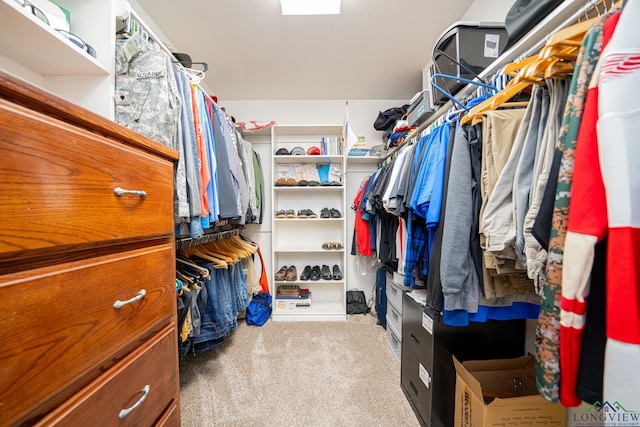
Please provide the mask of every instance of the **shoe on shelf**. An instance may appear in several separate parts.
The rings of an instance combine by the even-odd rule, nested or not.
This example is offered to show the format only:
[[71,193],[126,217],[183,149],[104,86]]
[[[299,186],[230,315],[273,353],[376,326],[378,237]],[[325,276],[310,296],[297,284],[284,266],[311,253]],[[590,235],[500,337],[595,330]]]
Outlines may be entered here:
[[298,211],[297,216],[299,218],[307,218],[308,216],[308,210],[304,209]]
[[342,243],[338,242],[324,242],[322,245],[322,249],[330,250],[333,249],[343,249],[343,247]]
[[323,265],[322,268],[321,272],[321,276],[323,280],[332,280],[333,278],[332,274],[328,265]]
[[286,179],[284,178],[279,178],[274,182],[275,186],[286,186],[287,184]]
[[342,278],[342,273],[338,265],[334,265],[332,269],[332,274],[333,280],[341,280]]
[[309,218],[317,218],[317,214],[313,211],[309,209],[306,210],[307,216]]
[[300,276],[300,280],[305,281],[310,280],[311,274],[311,267],[312,266],[308,265],[303,269],[303,271]]
[[277,273],[275,273],[274,277],[276,281],[281,281],[285,280],[288,268],[286,265],[284,266],[282,266]]
[[320,280],[321,275],[321,271],[319,266],[318,265],[311,267],[310,280],[315,281]]
[[285,211],[285,214],[287,218],[296,218],[296,214],[295,214],[294,210],[290,209]]
[[308,180],[308,185],[311,186],[320,186],[320,183],[319,182],[314,180],[310,180],[309,182]]
[[303,180],[299,180],[297,184],[299,186],[308,186],[309,184],[307,180],[301,179]]
[[330,209],[328,208],[322,208],[320,214],[320,218],[330,218],[331,216]]
[[275,218],[286,218],[286,211],[284,210],[278,210],[276,213]]
[[342,216],[339,210],[335,209],[331,208],[333,209],[329,209],[330,218],[341,218]]
[[285,186],[297,186],[297,180],[293,178],[288,178],[287,177]]
[[293,281],[297,280],[298,276],[297,274],[297,270],[295,266],[291,266],[287,269],[285,279],[287,281]]

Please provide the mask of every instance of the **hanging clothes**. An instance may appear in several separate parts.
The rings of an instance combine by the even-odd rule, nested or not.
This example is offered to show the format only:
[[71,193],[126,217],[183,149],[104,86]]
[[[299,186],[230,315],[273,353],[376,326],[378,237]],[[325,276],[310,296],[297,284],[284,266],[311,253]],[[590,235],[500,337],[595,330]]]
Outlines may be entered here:
[[[114,121],[181,153],[178,140],[178,120],[181,108],[180,96],[173,72],[173,66],[167,54],[141,32],[137,32],[127,39],[117,39],[115,59],[115,103]],[[179,160],[175,172],[175,209],[177,218],[186,217],[188,210],[185,163]]]
[[[570,202],[571,207],[580,206],[587,201],[593,209],[586,217],[569,212],[565,250],[566,267],[563,271],[563,298],[563,307],[574,313],[571,329],[560,331],[575,339],[566,344],[575,344],[580,336],[579,321],[583,312],[582,301],[587,298],[589,277],[569,266],[570,261],[587,267],[592,266],[596,242],[607,236],[608,254],[606,260],[606,341],[603,399],[624,399],[624,405],[630,407],[640,405],[640,373],[628,367],[640,365],[640,279],[637,272],[639,224],[636,211],[640,204],[638,171],[640,155],[637,142],[637,125],[640,121],[639,91],[640,73],[636,64],[640,54],[640,32],[637,28],[640,6],[637,2],[629,2],[621,12],[610,40],[606,46],[607,29],[610,19],[606,22],[602,54],[590,85],[582,126],[595,130],[581,132],[576,152],[575,185],[577,192]],[[597,124],[586,118],[596,108]],[[585,191],[594,191],[594,199],[585,199]]]
[[264,183],[262,170],[250,143],[240,138],[230,118],[202,90],[183,67],[172,63],[170,55],[148,39],[143,32],[136,32],[129,37],[117,39],[116,66],[115,118],[117,122],[180,152],[175,171],[175,213],[176,235],[197,238],[224,219],[240,225],[258,221],[262,222],[264,194],[263,187],[257,188],[257,182]]
[[536,331],[536,364],[538,389],[543,397],[550,401],[559,401],[560,358],[559,353],[560,303],[563,262],[563,251],[566,235],[566,228],[573,175],[573,165],[576,141],[582,115],[587,88],[583,83],[590,81],[601,50],[604,22],[604,17],[590,28],[584,38],[578,59],[575,66],[558,141],[558,149],[563,152],[557,184],[549,244],[548,258],[540,279],[543,300],[541,306]]

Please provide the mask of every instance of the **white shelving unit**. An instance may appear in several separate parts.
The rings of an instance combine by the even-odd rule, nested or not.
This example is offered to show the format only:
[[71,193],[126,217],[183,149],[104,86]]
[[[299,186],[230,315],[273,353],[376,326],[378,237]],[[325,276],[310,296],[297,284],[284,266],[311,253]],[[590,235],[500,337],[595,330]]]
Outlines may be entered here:
[[346,161],[348,165],[364,164],[369,165],[375,165],[381,163],[385,159],[375,156],[346,156]]
[[[306,151],[311,146],[320,147],[321,137],[340,137],[342,129],[342,125],[276,125],[272,130],[272,219],[272,271],[274,275],[282,266],[296,266],[298,276],[296,281],[273,281],[274,306],[272,317],[275,321],[288,320],[295,321],[346,320],[346,289],[345,274],[347,243],[346,233],[345,202],[346,189],[345,180],[346,163],[344,155],[275,155],[279,148],[285,148],[290,151],[298,145]],[[311,164],[316,166],[332,164],[339,165],[341,173],[341,186],[275,186],[273,182],[277,177],[278,165]],[[296,284],[303,288],[308,288],[311,293],[311,307],[289,308],[277,303],[277,287],[283,284]],[[342,280],[299,280],[305,266],[320,266],[327,265],[332,272],[334,265],[338,265],[342,273]],[[293,210],[296,214],[303,209],[311,209],[319,218],[275,218],[275,213],[279,210]],[[337,209],[341,214],[341,218],[320,218],[322,208]],[[322,249],[324,242],[341,242],[343,249]]]
[[110,119],[113,119],[114,62],[115,40],[115,18],[114,13],[116,0],[58,0],[55,2],[70,12],[70,31],[95,49],[97,58],[91,56],[32,14],[30,8],[24,8],[14,0],[0,0],[0,68],[67,100]]

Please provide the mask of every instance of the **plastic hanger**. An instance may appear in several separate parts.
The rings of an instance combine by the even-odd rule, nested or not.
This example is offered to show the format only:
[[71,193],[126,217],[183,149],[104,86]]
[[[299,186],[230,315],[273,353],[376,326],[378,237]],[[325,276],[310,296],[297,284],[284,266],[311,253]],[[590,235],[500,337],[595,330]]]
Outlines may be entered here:
[[190,68],[181,67],[181,68],[191,83],[196,85],[200,83],[204,78],[205,76],[205,72],[203,71]]
[[465,105],[456,99],[453,95],[436,85],[435,78],[450,79],[469,84],[472,84],[488,90],[494,93],[497,92],[497,88],[495,86],[478,81],[474,80],[470,80],[465,78],[443,74],[438,73],[431,76],[430,82],[432,87],[448,97],[451,101],[465,111],[469,110]]
[[176,257],[176,261],[185,265],[187,265],[195,269],[201,273],[205,278],[210,279],[209,271],[207,269],[200,266],[192,262],[186,260],[179,257]]
[[522,91],[531,86],[531,82],[516,82],[514,79],[501,91],[477,105],[473,107],[470,111],[461,118],[460,123],[465,124],[471,121],[475,125],[486,111],[494,110],[508,101]]

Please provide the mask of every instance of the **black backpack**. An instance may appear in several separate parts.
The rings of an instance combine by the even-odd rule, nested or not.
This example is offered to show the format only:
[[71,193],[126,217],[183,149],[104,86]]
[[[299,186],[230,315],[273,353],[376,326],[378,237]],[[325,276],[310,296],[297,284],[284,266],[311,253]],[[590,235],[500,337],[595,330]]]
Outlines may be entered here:
[[400,107],[396,107],[390,108],[384,111],[380,111],[373,125],[376,130],[381,131],[385,131],[394,126],[397,121],[401,119],[406,114],[409,107],[409,103]]
[[364,292],[361,290],[348,290],[346,295],[347,297],[347,314],[365,314],[369,312],[369,309]]

